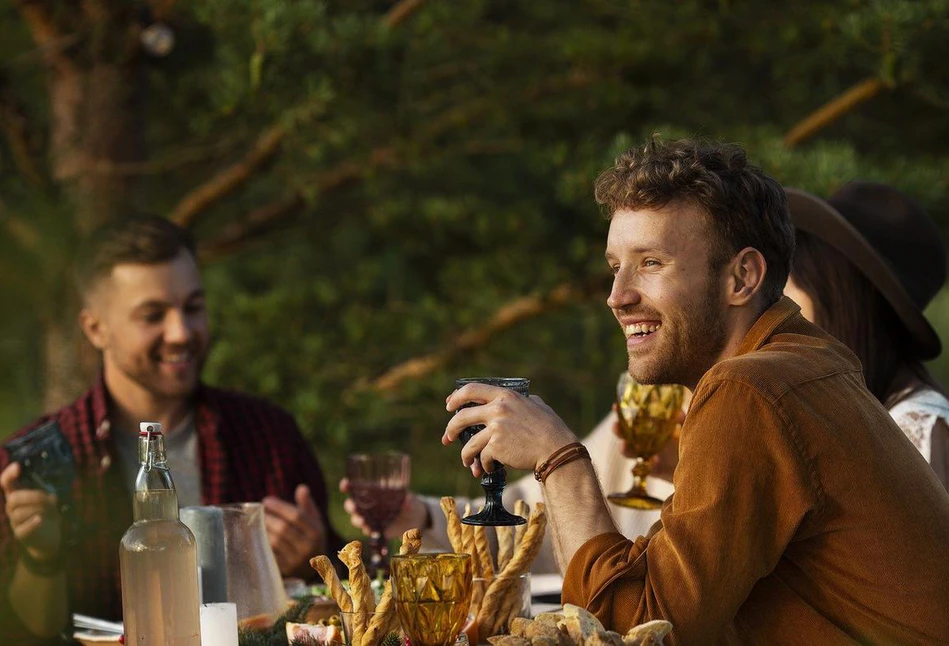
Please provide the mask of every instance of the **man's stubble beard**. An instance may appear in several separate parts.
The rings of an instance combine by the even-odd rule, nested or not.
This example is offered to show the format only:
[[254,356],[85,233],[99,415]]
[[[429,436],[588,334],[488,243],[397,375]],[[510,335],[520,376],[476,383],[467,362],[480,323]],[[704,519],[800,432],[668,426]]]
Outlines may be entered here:
[[658,348],[659,352],[655,359],[645,365],[640,363],[637,371],[634,367],[634,359],[630,355],[628,369],[631,376],[637,381],[644,384],[694,384],[715,362],[720,355],[726,343],[725,322],[721,315],[717,298],[716,282],[713,273],[695,306],[690,305],[682,309],[683,312],[695,311],[697,315],[690,317],[691,322],[682,327],[683,337],[670,339],[668,347]]
[[148,357],[148,362],[144,368],[135,365],[129,366],[116,365],[123,372],[126,378],[136,383],[140,387],[154,396],[163,399],[175,399],[191,397],[197,390],[202,372],[207,359],[207,353],[206,348],[197,359],[193,375],[188,383],[177,382],[173,387],[169,388],[169,378],[162,374],[160,362],[152,357]]

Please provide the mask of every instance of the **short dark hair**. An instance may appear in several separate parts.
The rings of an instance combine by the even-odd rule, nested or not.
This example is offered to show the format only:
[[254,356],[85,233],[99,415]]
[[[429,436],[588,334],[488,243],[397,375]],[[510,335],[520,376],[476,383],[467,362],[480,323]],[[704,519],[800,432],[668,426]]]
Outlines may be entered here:
[[654,137],[644,145],[628,150],[617,158],[613,167],[600,174],[595,183],[595,200],[608,208],[610,217],[619,209],[660,209],[673,202],[682,201],[698,206],[709,216],[717,238],[712,244],[712,263],[719,267],[744,247],[752,247],[761,252],[768,264],[762,290],[769,304],[776,302],[781,296],[790,271],[795,239],[785,191],[777,181],[749,162],[743,149],[737,144],[715,144],[686,139],[667,141]]
[[110,222],[92,232],[81,244],[77,256],[75,278],[80,294],[85,298],[99,280],[109,275],[115,266],[122,264],[157,264],[172,260],[184,249],[197,259],[196,246],[191,232],[165,218],[157,216],[134,216]]

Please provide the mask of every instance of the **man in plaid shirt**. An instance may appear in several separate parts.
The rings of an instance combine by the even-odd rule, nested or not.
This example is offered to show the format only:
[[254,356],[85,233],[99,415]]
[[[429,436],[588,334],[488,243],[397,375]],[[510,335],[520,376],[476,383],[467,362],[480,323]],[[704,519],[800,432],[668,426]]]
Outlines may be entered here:
[[308,558],[341,548],[342,542],[326,515],[327,493],[320,467],[289,413],[262,400],[200,384],[200,374],[208,349],[208,323],[194,243],[189,233],[163,218],[134,218],[105,227],[90,238],[79,258],[78,280],[84,304],[79,320],[86,337],[102,354],[102,373],[92,388],[73,403],[25,428],[19,435],[55,418],[71,447],[78,472],[73,487],[73,513],[64,520],[51,493],[18,487],[21,465],[10,462],[6,451],[0,451],[0,633],[7,643],[25,644],[57,639],[73,611],[111,619],[121,619],[118,543],[131,521],[131,491],[138,468],[137,439],[139,421],[160,421],[166,431],[167,450],[181,505],[264,501],[267,534],[283,576],[311,576]]

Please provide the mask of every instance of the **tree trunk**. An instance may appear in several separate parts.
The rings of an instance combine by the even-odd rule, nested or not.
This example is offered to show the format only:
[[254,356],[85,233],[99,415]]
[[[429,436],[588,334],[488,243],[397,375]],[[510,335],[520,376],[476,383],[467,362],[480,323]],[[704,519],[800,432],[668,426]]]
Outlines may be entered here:
[[[105,222],[131,213],[134,200],[134,179],[100,170],[101,166],[138,161],[144,159],[142,104],[140,97],[141,81],[136,57],[122,63],[102,62],[85,69],[75,66],[66,71],[52,71],[49,89],[51,110],[50,157],[53,178],[62,189],[65,200],[63,222],[72,222],[72,234],[77,239]],[[83,337],[77,323],[79,300],[71,283],[72,257],[62,259],[62,270],[53,280],[67,281],[49,289],[50,293],[60,293],[45,319],[44,342],[44,408],[51,410],[66,404],[85,389],[95,374],[99,361]]]
[[45,412],[51,412],[70,402],[88,388],[97,364],[97,358],[91,347],[84,341],[76,323],[75,317],[55,316],[46,320],[44,333],[44,380],[45,386],[43,406]]

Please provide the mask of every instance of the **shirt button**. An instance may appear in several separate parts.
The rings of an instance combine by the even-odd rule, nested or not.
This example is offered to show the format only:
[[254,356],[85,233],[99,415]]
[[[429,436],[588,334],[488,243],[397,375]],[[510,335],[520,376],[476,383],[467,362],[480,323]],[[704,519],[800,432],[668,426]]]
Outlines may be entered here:
[[106,455],[101,458],[100,465],[102,470],[104,471],[109,469],[111,465],[112,461],[111,457],[108,455]]
[[109,435],[111,427],[110,421],[108,419],[104,419],[98,427],[96,433],[96,437],[100,440],[105,439]]

